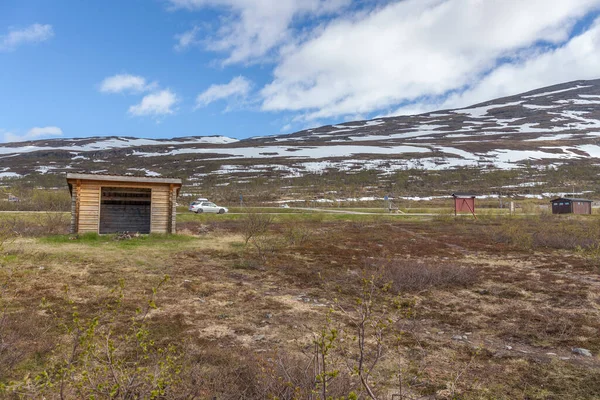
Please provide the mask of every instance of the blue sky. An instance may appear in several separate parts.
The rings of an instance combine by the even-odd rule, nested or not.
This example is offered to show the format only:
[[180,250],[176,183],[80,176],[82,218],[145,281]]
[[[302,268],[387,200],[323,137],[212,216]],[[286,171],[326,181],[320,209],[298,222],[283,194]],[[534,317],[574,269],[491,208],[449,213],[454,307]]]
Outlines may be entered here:
[[361,0],[148,0],[58,1],[0,0],[0,140],[11,141],[53,137],[107,136],[111,135],[161,138],[196,135],[222,135],[237,138],[282,133],[337,122],[458,107],[565,81],[600,77],[600,28],[597,20],[600,0],[539,0],[484,2],[477,0]]

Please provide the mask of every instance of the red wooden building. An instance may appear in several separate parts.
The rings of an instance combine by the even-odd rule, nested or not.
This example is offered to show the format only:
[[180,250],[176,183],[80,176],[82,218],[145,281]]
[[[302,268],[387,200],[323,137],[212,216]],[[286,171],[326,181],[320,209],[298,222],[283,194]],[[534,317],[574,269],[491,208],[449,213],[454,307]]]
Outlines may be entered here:
[[475,215],[475,200],[476,196],[474,194],[464,193],[453,193],[452,196],[454,198],[455,214],[456,215],[459,213],[467,212]]

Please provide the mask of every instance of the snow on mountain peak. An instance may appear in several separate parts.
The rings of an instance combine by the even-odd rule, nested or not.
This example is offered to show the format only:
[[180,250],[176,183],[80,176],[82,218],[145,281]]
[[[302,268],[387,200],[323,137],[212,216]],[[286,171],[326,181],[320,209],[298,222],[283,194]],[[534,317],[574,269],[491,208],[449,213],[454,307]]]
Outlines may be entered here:
[[[91,171],[95,162],[107,162],[108,168],[113,164],[115,169],[165,175],[165,169],[193,177],[216,173],[229,165],[244,165],[244,171],[275,171],[283,177],[293,177],[317,170],[336,169],[342,171],[377,170],[384,174],[403,169],[449,169],[466,166],[482,168],[519,168],[528,163],[545,165],[600,158],[600,80],[567,83],[453,110],[447,110],[417,115],[380,118],[369,121],[354,121],[314,128],[292,134],[256,137],[240,140],[219,136],[200,136],[165,139],[151,139],[128,137],[102,137],[49,140],[0,145],[0,158],[3,169],[0,178],[27,174],[37,170],[44,173],[59,173],[67,169]],[[52,168],[41,168],[32,152],[53,161]]]

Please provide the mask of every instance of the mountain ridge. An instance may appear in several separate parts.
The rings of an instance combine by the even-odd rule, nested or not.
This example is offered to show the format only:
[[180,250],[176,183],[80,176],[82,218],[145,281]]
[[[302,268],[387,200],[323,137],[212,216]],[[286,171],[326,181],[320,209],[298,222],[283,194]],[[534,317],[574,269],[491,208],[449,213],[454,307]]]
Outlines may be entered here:
[[166,175],[183,177],[190,185],[221,184],[266,178],[270,180],[299,178],[304,176],[331,172],[350,175],[368,171],[381,179],[402,171],[448,171],[464,168],[475,168],[483,171],[504,170],[522,170],[526,167],[553,168],[595,160],[600,164],[600,79],[571,81],[479,103],[467,107],[429,112],[416,115],[390,117],[328,125],[287,134],[237,139],[221,136],[186,136],[167,139],[150,139],[121,136],[48,139],[0,145],[0,178],[17,178],[35,174],[52,174],[68,172],[110,173],[155,176]]

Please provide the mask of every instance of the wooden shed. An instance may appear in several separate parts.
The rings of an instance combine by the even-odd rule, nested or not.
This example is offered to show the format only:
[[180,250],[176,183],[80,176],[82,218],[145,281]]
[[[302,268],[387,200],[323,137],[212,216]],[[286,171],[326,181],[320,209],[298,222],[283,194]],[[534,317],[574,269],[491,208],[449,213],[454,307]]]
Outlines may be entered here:
[[553,214],[592,214],[592,200],[573,198],[569,198],[561,197],[556,199],[551,200]]
[[456,215],[463,212],[467,212],[475,215],[475,201],[476,195],[468,193],[453,193],[452,196],[454,199],[455,216]]
[[92,232],[103,234],[120,232],[159,233],[176,233],[176,200],[183,182],[179,179],[88,174],[67,173],[67,181],[71,195],[71,233],[83,233]]

